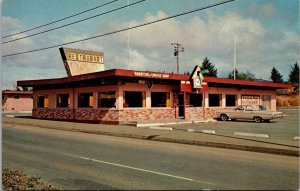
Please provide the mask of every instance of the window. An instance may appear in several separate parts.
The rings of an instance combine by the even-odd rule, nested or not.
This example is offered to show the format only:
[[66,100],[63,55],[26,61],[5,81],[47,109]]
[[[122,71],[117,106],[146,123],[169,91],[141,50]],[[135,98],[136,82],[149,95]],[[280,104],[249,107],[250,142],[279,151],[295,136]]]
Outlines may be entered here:
[[237,98],[236,100],[237,96],[235,95],[226,95],[226,107],[233,107],[237,106]]
[[168,92],[151,92],[151,107],[170,107],[170,93]]
[[190,100],[189,98],[190,102],[190,105],[194,107],[198,107],[202,106],[202,102],[203,96],[202,94],[191,93],[189,94],[190,98],[189,96]]
[[222,95],[220,94],[209,94],[209,106],[212,107],[221,107],[222,105]]
[[59,108],[68,108],[69,106],[69,102],[70,102],[69,98],[69,94],[57,94],[56,99],[56,107]]
[[78,96],[78,107],[81,108],[88,108],[93,107],[94,103],[93,105],[93,93],[79,93]]
[[116,97],[116,92],[114,91],[108,91],[104,92],[98,92],[98,107],[108,108],[115,107]]
[[252,106],[246,106],[245,112],[246,111],[253,111],[253,110]]
[[123,101],[124,107],[145,107],[146,105],[145,92],[128,91],[125,91],[124,94],[124,103]]
[[49,102],[48,95],[41,95],[37,96],[37,107],[40,108],[48,108],[49,104]]
[[18,95],[14,96],[14,99],[19,99],[20,97],[21,96]]

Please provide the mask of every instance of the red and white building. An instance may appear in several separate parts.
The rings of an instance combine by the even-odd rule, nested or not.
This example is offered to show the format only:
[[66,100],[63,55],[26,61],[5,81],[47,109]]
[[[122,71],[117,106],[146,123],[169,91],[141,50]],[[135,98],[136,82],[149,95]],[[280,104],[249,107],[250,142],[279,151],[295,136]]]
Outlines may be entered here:
[[2,92],[2,112],[14,112],[29,111],[31,112],[33,108],[33,92],[31,91],[23,91],[9,90],[5,90],[3,91]]
[[193,88],[193,82],[189,75],[116,69],[60,78],[39,80],[17,81],[18,86],[33,88],[33,117],[40,119],[51,119],[56,120],[119,124],[126,121],[176,119],[181,118],[189,120],[197,120],[205,118],[214,117],[217,110],[225,108],[234,108],[241,104],[260,104],[265,106],[269,110],[276,111],[276,89],[290,89],[292,85],[286,84],[228,79],[222,78],[204,77],[202,88],[198,89]]

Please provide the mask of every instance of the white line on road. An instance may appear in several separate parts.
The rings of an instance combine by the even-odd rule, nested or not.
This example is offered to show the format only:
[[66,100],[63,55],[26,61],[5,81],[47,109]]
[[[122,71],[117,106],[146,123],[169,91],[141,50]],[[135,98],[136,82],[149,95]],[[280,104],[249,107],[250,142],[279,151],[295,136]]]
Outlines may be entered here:
[[85,157],[81,156],[78,156],[70,154],[65,154],[65,155],[81,159],[91,161],[105,164],[110,165],[111,165],[123,168],[131,169],[139,171],[151,173],[174,178],[185,180],[195,182],[208,184],[212,185],[216,185],[215,184],[210,182],[197,180],[189,178],[178,176],[173,175],[159,172],[149,170],[145,169],[138,168],[130,166],[114,163],[99,160]]

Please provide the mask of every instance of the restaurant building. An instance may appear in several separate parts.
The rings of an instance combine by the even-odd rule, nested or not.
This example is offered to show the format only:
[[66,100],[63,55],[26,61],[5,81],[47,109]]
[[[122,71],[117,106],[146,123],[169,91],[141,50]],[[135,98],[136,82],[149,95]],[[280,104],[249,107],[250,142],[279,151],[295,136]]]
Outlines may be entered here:
[[209,77],[205,77],[202,81],[201,88],[195,88],[196,82],[193,76],[177,74],[117,69],[113,69],[62,78],[38,80],[18,81],[18,86],[33,88],[33,117],[39,119],[48,119],[70,121],[101,123],[110,123],[117,124],[130,121],[172,119],[179,119],[196,120],[214,117],[217,110],[227,108],[234,108],[241,104],[260,104],[265,106],[269,110],[276,111],[276,89],[289,89],[292,85],[267,82],[249,81]]
[[9,90],[5,90],[3,91],[2,92],[2,112],[15,112],[28,111],[32,111],[33,107],[33,92],[31,91],[23,91]]

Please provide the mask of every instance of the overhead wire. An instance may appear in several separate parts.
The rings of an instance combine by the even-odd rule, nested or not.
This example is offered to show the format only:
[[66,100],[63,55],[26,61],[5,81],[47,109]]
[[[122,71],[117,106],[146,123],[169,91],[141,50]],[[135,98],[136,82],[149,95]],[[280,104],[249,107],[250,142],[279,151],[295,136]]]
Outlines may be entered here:
[[138,4],[147,0],[141,0],[136,2],[135,2],[121,7],[104,12],[93,16],[89,17],[76,21],[70,23],[57,27],[43,31],[36,33],[23,37],[18,38],[11,40],[6,41],[1,43],[1,44],[5,44],[16,41],[23,39],[25,39],[34,36],[45,33],[62,28],[85,21],[90,19],[104,15],[109,13],[123,9],[133,5]]
[[171,16],[160,19],[153,21],[145,23],[131,27],[129,27],[114,31],[86,38],[69,42],[60,44],[37,49],[16,53],[4,55],[1,57],[6,57],[19,55],[24,54],[41,51],[44,50],[59,47],[67,45],[85,41],[89,40],[106,36],[118,33],[129,30],[138,28],[156,23],[174,18],[185,15],[189,14],[203,10],[221,5],[231,2],[236,1],[234,0],[229,0],[218,3],[217,3],[203,7],[188,11]]
[[107,3],[102,4],[100,5],[86,10],[69,16],[53,21],[42,25],[38,26],[22,31],[12,34],[1,37],[2,39],[13,36],[27,32],[38,29],[39,28],[41,28],[52,24],[57,23],[64,20],[77,16],[82,14],[105,6],[113,3],[119,0],[114,0],[112,1],[111,1]]

